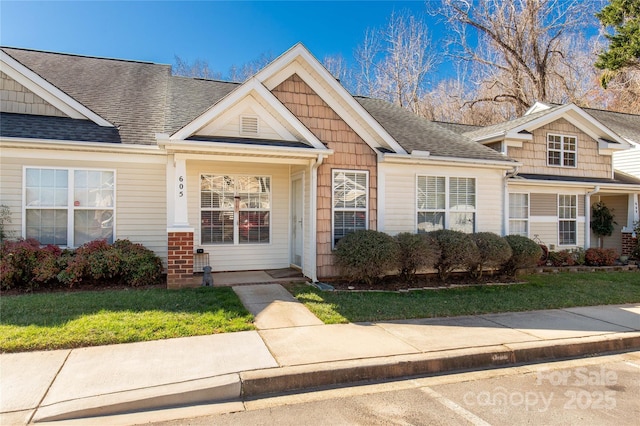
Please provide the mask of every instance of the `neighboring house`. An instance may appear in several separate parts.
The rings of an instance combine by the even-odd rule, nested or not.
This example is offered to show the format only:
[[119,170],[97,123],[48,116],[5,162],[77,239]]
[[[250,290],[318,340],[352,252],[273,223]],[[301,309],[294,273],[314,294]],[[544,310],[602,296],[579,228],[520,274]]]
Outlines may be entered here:
[[508,224],[508,234],[519,234],[541,240],[553,250],[598,247],[598,240],[589,227],[591,206],[600,201],[613,211],[617,223],[613,235],[603,239],[603,246],[628,254],[632,245],[633,224],[638,221],[638,194],[640,190],[640,178],[622,172],[614,168],[617,156],[630,149],[632,143],[629,139],[632,119],[637,120],[637,116],[594,110],[584,110],[572,104],[553,106],[537,103],[523,117],[491,126],[467,130],[462,134],[484,145],[489,146],[522,164],[507,180],[508,190],[508,214],[504,216]]
[[[556,238],[555,226],[562,225],[563,248],[584,244],[585,196],[596,187],[583,179],[596,179],[602,197],[629,207],[640,190],[640,182],[626,184],[613,175],[610,152],[629,144],[573,105],[552,121],[578,123],[553,132],[562,138],[578,138],[576,172],[560,181],[549,176],[566,168],[546,167],[541,171],[527,165],[529,157],[516,151],[532,144],[533,136],[522,133],[514,140],[508,130],[503,139],[469,138],[384,101],[353,96],[299,43],[242,84],[172,76],[168,65],[8,48],[1,49],[0,168],[0,202],[11,209],[13,231],[24,237],[37,238],[41,243],[75,247],[94,239],[129,239],[153,249],[166,263],[169,288],[193,284],[195,250],[208,254],[214,272],[297,267],[313,281],[338,275],[332,252],[339,238],[358,229],[374,229],[392,234],[448,228],[468,232],[523,233]],[[525,128],[537,134],[554,123]],[[561,143],[561,162],[573,151]],[[492,147],[509,146],[508,156]],[[583,143],[592,157],[583,156]],[[525,217],[508,217],[526,211]]]

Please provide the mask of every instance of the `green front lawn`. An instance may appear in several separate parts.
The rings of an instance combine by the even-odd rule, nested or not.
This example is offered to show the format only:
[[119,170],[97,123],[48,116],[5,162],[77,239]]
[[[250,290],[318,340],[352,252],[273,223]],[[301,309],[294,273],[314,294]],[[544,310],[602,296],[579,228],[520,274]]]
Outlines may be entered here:
[[412,291],[407,293],[383,292],[324,292],[307,285],[300,284],[288,286],[290,291],[326,324],[418,318],[443,317],[489,313],[522,311],[611,304],[619,304],[640,302],[640,271],[625,272],[563,273],[551,275],[534,275],[518,278],[524,284],[468,287],[433,290]]
[[253,317],[243,306],[230,287],[173,290],[159,289],[47,293],[0,297],[0,352],[14,352],[68,348],[153,340],[249,330],[253,329]]

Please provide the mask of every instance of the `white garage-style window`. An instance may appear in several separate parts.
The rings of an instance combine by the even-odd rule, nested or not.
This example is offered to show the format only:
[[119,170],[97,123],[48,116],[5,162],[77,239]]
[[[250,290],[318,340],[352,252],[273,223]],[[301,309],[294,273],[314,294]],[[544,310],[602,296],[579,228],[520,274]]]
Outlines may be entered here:
[[270,225],[271,199],[271,178],[267,176],[246,176],[216,175],[202,174],[200,192],[201,206],[201,244],[234,244],[269,243],[271,231]]
[[575,245],[577,242],[577,195],[568,195],[558,194],[558,241],[559,245]]
[[576,167],[577,142],[577,138],[573,136],[560,135],[554,134],[547,134],[547,163],[549,166],[572,167]]
[[529,194],[525,193],[509,193],[509,235],[519,235],[528,237],[529,231]]
[[334,248],[341,238],[348,234],[360,230],[367,230],[369,193],[368,188],[368,171],[334,170],[332,176],[332,188],[333,224],[332,228],[333,236],[332,240]]
[[114,235],[115,181],[115,172],[111,170],[45,168],[25,167],[24,172],[24,234],[26,238],[34,238],[42,244],[51,244],[69,247],[76,247],[93,240],[103,239],[112,244]]
[[473,234],[475,227],[476,203],[476,182],[474,178],[427,176],[417,176],[417,232],[428,232],[445,228]]

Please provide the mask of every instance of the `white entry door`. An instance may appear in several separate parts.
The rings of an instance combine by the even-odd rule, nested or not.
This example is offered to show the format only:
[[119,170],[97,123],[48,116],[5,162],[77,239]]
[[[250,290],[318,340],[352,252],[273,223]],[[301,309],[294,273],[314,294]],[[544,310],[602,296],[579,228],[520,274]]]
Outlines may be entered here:
[[290,261],[292,265],[302,268],[303,256],[303,189],[303,176],[298,176],[293,178],[292,183],[291,206],[292,213],[291,216],[292,220],[291,229],[291,259]]

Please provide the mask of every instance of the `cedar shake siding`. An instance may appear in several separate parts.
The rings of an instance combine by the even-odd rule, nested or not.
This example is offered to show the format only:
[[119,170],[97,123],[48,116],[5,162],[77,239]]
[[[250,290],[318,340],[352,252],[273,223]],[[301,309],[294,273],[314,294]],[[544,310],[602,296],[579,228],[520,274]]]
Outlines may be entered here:
[[339,275],[339,271],[334,264],[332,249],[332,169],[369,170],[369,229],[377,229],[377,155],[310,87],[296,73],[288,79],[273,89],[272,93],[317,137],[330,149],[334,150],[334,154],[326,158],[318,170],[317,221],[317,274],[320,279]]
[[[526,174],[542,174],[562,176],[584,177],[612,179],[612,157],[608,155],[599,155],[598,150],[598,142],[587,135],[565,119],[561,118],[533,131],[533,140],[529,142],[524,142],[522,148],[509,147],[508,156],[523,163],[519,173]],[[567,136],[573,136],[577,138],[576,167],[556,167],[547,165],[547,134],[553,134]]]

